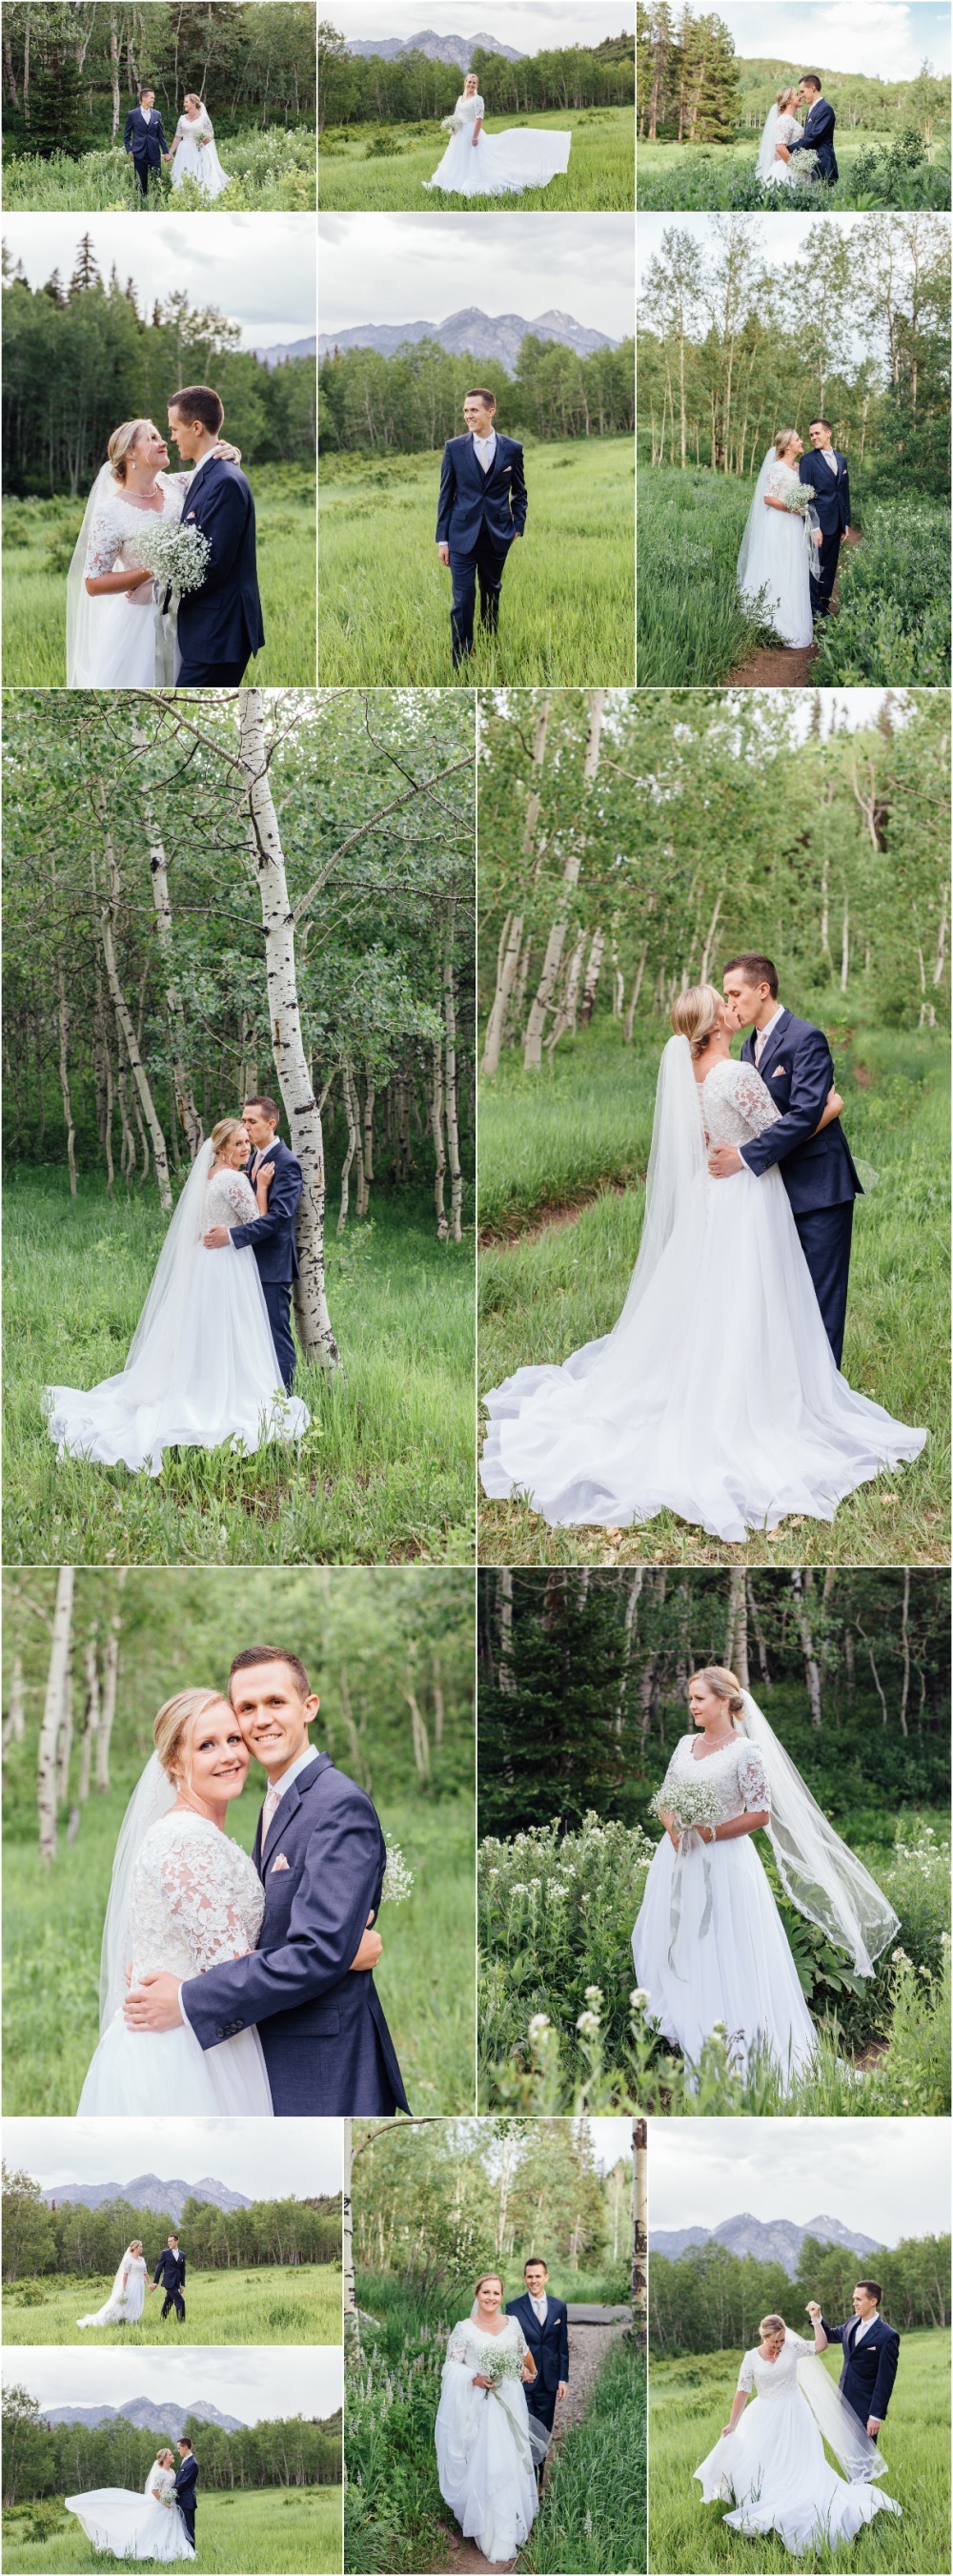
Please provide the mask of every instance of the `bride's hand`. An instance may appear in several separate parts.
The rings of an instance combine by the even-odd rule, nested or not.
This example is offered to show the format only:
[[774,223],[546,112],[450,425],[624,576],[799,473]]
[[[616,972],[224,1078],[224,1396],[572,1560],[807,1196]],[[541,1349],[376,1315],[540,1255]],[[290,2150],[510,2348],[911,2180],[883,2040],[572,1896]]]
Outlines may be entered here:
[[487,2390],[492,2389],[493,2381],[487,2374],[479,2373],[473,2375],[472,2384]]
[[815,1133],[819,1133],[842,1114],[844,1104],[843,1098],[837,1090],[836,1086],[832,1086],[828,1093],[822,1115]]
[[240,464],[242,451],[238,447],[227,441],[219,439],[215,444],[210,452],[213,458],[225,461],[230,461]]

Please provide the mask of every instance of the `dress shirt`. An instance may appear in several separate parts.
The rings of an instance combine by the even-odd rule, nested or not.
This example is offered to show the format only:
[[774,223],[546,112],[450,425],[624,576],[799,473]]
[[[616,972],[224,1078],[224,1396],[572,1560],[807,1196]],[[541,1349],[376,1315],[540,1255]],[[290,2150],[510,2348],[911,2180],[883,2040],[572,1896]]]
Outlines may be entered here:
[[496,430],[492,429],[486,437],[479,437],[476,433],[472,433],[474,449],[479,463],[484,473],[488,473],[493,464],[496,446]]

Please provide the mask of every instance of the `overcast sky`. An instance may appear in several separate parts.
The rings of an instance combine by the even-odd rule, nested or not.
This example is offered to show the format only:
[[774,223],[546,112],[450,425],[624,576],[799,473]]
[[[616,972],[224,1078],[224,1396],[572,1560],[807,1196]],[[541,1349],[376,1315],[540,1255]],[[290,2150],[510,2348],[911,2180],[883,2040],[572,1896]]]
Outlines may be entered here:
[[634,330],[633,224],[631,216],[551,214],[542,221],[515,214],[462,215],[323,215],[319,218],[320,254],[319,318],[321,331],[343,330],[364,322],[439,321],[470,305],[492,316],[513,312],[528,320],[555,308],[619,341]]
[[126,215],[39,214],[3,217],[4,236],[13,261],[21,259],[31,286],[41,286],[56,267],[67,282],[72,272],[80,237],[88,230],[100,270],[107,279],[114,260],[122,283],[132,275],[141,312],[150,312],[155,301],[184,288],[194,308],[213,306],[241,325],[241,346],[269,346],[314,332],[316,295],[313,217],[305,214],[223,214],[205,219],[157,216],[133,226]]
[[339,2351],[315,2347],[189,2348],[178,2342],[167,2351],[148,2348],[99,2350],[51,2347],[23,2348],[6,2356],[5,2383],[22,2385],[44,2407],[109,2405],[119,2407],[140,2397],[173,2403],[187,2410],[204,2399],[248,2426],[262,2419],[298,2416],[327,2418],[342,2403],[343,2357]]
[[651,2230],[714,2225],[745,2212],[765,2222],[784,2217],[802,2226],[821,2215],[890,2246],[905,2235],[944,2233],[950,2224],[950,2122],[942,2119],[771,2119],[702,2117],[649,2122],[649,2214]]
[[950,69],[950,8],[929,0],[904,6],[904,0],[792,0],[791,6],[764,5],[764,0],[718,0],[718,14],[729,28],[738,54],[747,58],[785,59],[800,70],[827,68],[859,72],[889,80],[915,78],[924,58],[930,59],[937,74]]
[[[765,254],[770,253],[771,267],[788,264],[803,253],[809,228],[826,211],[819,205],[813,212],[800,214],[772,213],[768,220],[756,215],[737,219],[747,222],[752,229],[756,247]],[[718,238],[712,216],[689,213],[645,214],[637,216],[638,279],[640,284],[648,263],[661,249],[663,233],[675,224],[692,234],[704,253],[710,254]],[[865,215],[847,213],[836,216],[837,227],[846,232],[865,226],[870,219]]]
[[419,10],[408,0],[342,0],[330,0],[326,13],[335,27],[349,39],[373,41],[396,37],[405,40],[424,32],[473,38],[482,31],[520,52],[528,54],[552,47],[594,43],[634,28],[634,9],[623,0],[568,0],[495,0],[480,0],[479,15],[467,5],[434,6],[423,0]]
[[48,2191],[68,2182],[125,2184],[134,2177],[154,2173],[161,2181],[213,2179],[250,2198],[309,2197],[340,2191],[342,2175],[342,2124],[339,2120],[292,2118],[270,2123],[254,2118],[164,2118],[160,2119],[84,2118],[8,2119],[3,2124],[6,2164],[30,2173]]

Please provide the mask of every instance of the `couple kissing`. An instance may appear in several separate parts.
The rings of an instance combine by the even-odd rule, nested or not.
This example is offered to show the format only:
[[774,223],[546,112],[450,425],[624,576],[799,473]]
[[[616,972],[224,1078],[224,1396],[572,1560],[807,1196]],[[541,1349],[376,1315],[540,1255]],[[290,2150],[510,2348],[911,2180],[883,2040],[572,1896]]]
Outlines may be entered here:
[[257,576],[254,500],[236,448],[221,438],[225,407],[213,387],[191,385],[173,394],[168,405],[168,433],[188,471],[170,472],[167,440],[149,417],[121,422],[108,441],[108,457],[93,485],[67,579],[67,686],[79,688],[236,686],[265,641]]
[[[284,2116],[388,2115],[410,2106],[372,1975],[383,1947],[375,1925],[383,1890],[388,1851],[371,1798],[308,1741],[319,1703],[300,1658],[282,1648],[252,1645],[234,1658],[227,1691],[181,1689],[158,1710],[153,1751],[120,1828],[103,1936],[100,2039],[77,2106],[81,2114],[137,2117],[154,2113]],[[269,1781],[250,1858],[225,1829],[231,1802],[242,1794],[253,1758]]]

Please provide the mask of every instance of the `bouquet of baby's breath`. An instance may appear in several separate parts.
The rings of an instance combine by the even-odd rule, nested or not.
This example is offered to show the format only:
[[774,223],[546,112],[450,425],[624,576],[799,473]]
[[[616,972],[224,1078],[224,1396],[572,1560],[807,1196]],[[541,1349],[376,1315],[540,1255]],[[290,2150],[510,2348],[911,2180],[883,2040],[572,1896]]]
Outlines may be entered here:
[[677,1784],[666,1793],[662,1788],[650,1802],[652,1812],[660,1816],[663,1809],[673,1816],[677,1830],[685,1833],[700,1824],[713,1829],[724,1817],[723,1804],[714,1783],[703,1776],[703,1766],[695,1765],[696,1777],[679,1777]]
[[440,121],[442,129],[449,134],[455,133],[464,124],[464,119],[455,112],[444,116]]
[[399,1846],[395,1844],[386,1844],[386,1862],[380,1902],[389,1901],[399,1903],[410,1897],[414,1883],[414,1874],[406,1864]]
[[797,491],[785,496],[784,507],[790,513],[800,515],[807,521],[809,515],[810,507],[816,496],[815,488],[803,483]]
[[210,547],[207,539],[196,525],[182,521],[158,521],[137,537],[137,552],[142,563],[155,577],[160,587],[168,587],[180,595],[199,589],[204,581],[210,559]]
[[498,2342],[491,2341],[482,2350],[479,2357],[479,2368],[481,2373],[492,2381],[492,2391],[505,2382],[519,2380],[521,2376],[521,2360],[511,2347],[501,2350]]

